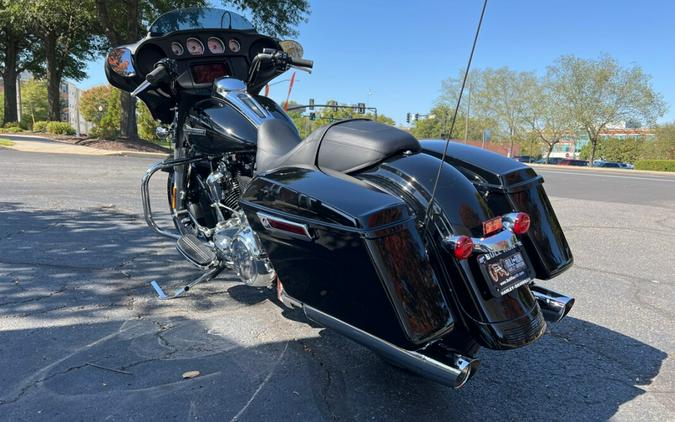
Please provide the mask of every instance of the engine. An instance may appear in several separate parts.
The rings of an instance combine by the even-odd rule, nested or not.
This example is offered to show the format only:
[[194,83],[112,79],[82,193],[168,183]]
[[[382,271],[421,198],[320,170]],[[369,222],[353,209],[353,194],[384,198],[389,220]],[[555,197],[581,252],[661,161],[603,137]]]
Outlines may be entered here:
[[229,267],[233,269],[245,284],[256,287],[270,287],[275,279],[276,274],[269,259],[266,255],[255,232],[250,227],[244,213],[239,208],[238,201],[241,194],[240,181],[241,174],[233,168],[232,164],[223,159],[218,165],[216,170],[207,176],[206,183],[218,223],[214,229],[212,240],[220,259]]

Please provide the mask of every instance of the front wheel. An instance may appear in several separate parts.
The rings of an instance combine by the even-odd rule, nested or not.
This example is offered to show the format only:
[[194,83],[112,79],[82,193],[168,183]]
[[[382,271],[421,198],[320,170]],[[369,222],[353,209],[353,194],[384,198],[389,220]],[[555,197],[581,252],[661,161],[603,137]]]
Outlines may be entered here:
[[[210,202],[208,195],[201,187],[193,175],[189,178],[186,190],[185,210],[190,212],[177,212],[176,208],[177,200],[176,202],[177,188],[175,185],[175,174],[173,170],[170,170],[167,180],[167,194],[169,207],[176,230],[181,234],[189,234],[200,235],[193,220],[193,217],[201,227],[215,227],[217,220],[211,211]],[[190,174],[195,174],[191,171]]]

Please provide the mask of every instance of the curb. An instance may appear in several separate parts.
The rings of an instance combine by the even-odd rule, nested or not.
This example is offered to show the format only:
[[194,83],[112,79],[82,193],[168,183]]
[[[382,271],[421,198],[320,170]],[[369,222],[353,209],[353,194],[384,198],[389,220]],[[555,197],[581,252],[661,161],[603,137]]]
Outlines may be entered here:
[[522,163],[528,166],[539,169],[562,170],[567,170],[596,172],[603,172],[619,174],[623,175],[638,174],[665,176],[675,176],[675,173],[670,172],[647,170],[623,169],[595,167],[573,166],[562,165],[546,164]]
[[[28,142],[36,142],[45,141],[61,145],[64,150],[59,152],[49,151],[25,151],[20,148],[16,148],[17,145],[9,146],[3,148],[24,152],[51,153],[61,153],[77,155],[100,156],[120,156],[140,158],[165,158],[171,154],[170,152],[165,153],[153,152],[133,151],[127,150],[117,151],[101,149],[83,145],[72,144],[54,139],[37,135],[11,134],[4,134],[0,133],[0,137],[8,137],[11,141],[11,137],[26,138]],[[80,148],[95,150],[97,153],[91,153],[84,151]]]

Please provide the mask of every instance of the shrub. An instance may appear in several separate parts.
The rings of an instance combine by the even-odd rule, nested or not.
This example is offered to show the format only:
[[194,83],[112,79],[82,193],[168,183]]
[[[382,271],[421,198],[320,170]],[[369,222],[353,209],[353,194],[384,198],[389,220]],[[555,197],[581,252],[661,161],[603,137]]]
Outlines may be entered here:
[[639,170],[649,170],[658,171],[675,172],[675,160],[640,160],[635,164],[635,168]]
[[48,121],[36,121],[33,126],[33,132],[46,132],[47,130]]
[[75,135],[75,130],[71,127],[69,123],[65,122],[56,121],[48,122],[46,128],[48,133],[52,134],[63,135]]
[[2,132],[7,133],[18,133],[23,131],[24,130],[20,127],[9,127],[2,129]]
[[6,128],[20,128],[21,126],[19,122],[13,121],[15,122],[6,122],[3,127]]

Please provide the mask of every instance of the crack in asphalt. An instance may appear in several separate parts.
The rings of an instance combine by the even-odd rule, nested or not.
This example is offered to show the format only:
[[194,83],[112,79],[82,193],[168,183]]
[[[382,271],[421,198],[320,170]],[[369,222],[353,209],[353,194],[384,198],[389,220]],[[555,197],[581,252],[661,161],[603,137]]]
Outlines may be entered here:
[[[70,290],[66,286],[62,286],[62,287],[54,291],[49,293],[48,295],[40,296],[28,299],[16,301],[4,302],[0,303],[0,306],[14,305],[18,304],[22,304],[39,301],[45,299],[47,299],[56,295],[64,292]],[[27,289],[23,288],[24,292]]]

